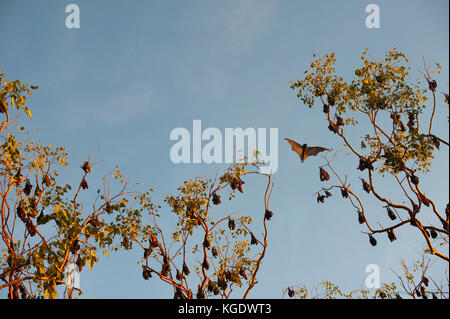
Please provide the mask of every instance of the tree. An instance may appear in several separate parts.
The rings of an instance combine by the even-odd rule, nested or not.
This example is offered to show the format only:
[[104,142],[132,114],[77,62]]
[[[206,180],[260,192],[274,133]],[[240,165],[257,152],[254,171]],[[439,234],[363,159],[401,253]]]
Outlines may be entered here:
[[[9,298],[56,298],[58,294],[57,286],[64,286],[64,297],[72,298],[75,290],[80,296],[83,292],[72,285],[67,272],[74,268],[80,272],[86,264],[91,268],[98,261],[100,249],[104,254],[121,249],[130,250],[136,243],[143,249],[144,257],[142,268],[144,279],[148,279],[154,274],[173,287],[175,298],[204,298],[215,294],[227,299],[238,286],[245,299],[257,283],[256,277],[268,246],[268,233],[267,222],[274,214],[268,209],[272,188],[271,176],[259,172],[259,162],[249,163],[245,161],[233,164],[219,177],[212,179],[197,178],[188,180],[179,189],[179,194],[164,199],[178,220],[169,236],[158,225],[158,211],[161,207],[153,204],[150,196],[153,191],[126,193],[127,182],[116,167],[110,178],[103,178],[103,189],[96,192],[92,205],[87,204],[81,192],[89,192],[88,175],[93,169],[90,158],[81,165],[81,182],[73,187],[68,184],[58,184],[59,171],[68,165],[66,149],[62,147],[44,146],[32,141],[25,141],[20,135],[25,129],[18,125],[21,115],[25,112],[31,119],[31,111],[26,105],[27,98],[37,87],[15,81],[4,80],[5,75],[0,74],[0,112],[4,117],[0,127],[2,142],[0,153],[0,167],[1,229],[4,257],[0,261],[0,290],[7,289]],[[263,230],[261,238],[250,230],[253,220],[247,216],[215,216],[211,214],[212,208],[220,205],[226,192],[230,200],[244,191],[244,177],[248,175],[264,175],[268,179],[265,191],[261,226]],[[198,279],[189,276],[190,268],[198,275]],[[201,244],[189,244],[199,240]],[[18,130],[19,137],[12,133]],[[193,292],[193,286],[197,285],[197,290]]]
[[408,266],[404,260],[401,260],[401,266],[403,274],[394,273],[398,280],[398,284],[393,282],[389,284],[383,283],[381,287],[372,292],[370,290],[358,289],[346,293],[337,285],[329,281],[324,281],[315,287],[309,288],[305,286],[295,287],[289,287],[283,290],[283,299],[287,294],[289,298],[308,299],[334,299],[338,298],[353,299],[401,299],[408,298],[415,299],[419,298],[424,299],[449,299],[449,280],[448,271],[446,271],[443,277],[440,281],[436,280],[428,276],[427,271],[429,270],[431,262],[428,252],[424,251],[421,255],[419,260]]
[[[272,188],[271,175],[261,174],[257,163],[250,164],[246,161],[229,166],[221,176],[217,176],[213,179],[197,178],[187,180],[178,189],[178,195],[168,195],[165,200],[171,212],[175,214],[176,222],[169,231],[164,231],[158,224],[160,206],[153,205],[150,195],[151,190],[134,197],[137,208],[128,210],[128,215],[118,221],[118,228],[128,228],[126,243],[137,243],[143,250],[142,275],[144,280],[148,280],[154,276],[174,288],[174,299],[201,299],[217,296],[223,298],[229,298],[239,293],[245,300],[257,282],[256,277],[268,246],[268,222],[274,214],[268,209]],[[239,193],[244,193],[244,177],[252,174],[267,176],[267,182],[264,195],[264,205],[255,211],[261,210],[262,237],[250,229],[253,222],[252,218],[238,214],[223,216],[213,213],[226,197],[231,200]],[[149,213],[150,222],[147,226],[143,219]]]
[[[108,254],[107,248],[112,245],[114,236],[127,230],[114,226],[114,234],[106,219],[112,219],[112,215],[121,215],[127,201],[125,190],[127,183],[116,167],[110,178],[103,178],[103,191],[98,190],[93,204],[89,205],[80,199],[82,192],[89,192],[87,178],[92,169],[92,163],[88,160],[81,165],[82,174],[81,183],[72,188],[71,184],[58,184],[59,169],[68,166],[66,149],[62,147],[44,146],[32,141],[26,141],[21,135],[25,128],[18,125],[21,115],[25,113],[32,117],[30,109],[26,106],[27,98],[37,87],[15,81],[7,81],[4,74],[0,74],[0,114],[3,118],[0,127],[1,144],[0,153],[0,163],[1,235],[3,250],[3,257],[0,261],[0,290],[7,289],[9,298],[55,298],[58,294],[56,287],[62,284],[66,297],[71,298],[75,289],[81,295],[81,290],[68,284],[66,271],[71,265],[79,271],[87,264],[91,269],[98,260],[98,250],[102,249]],[[109,190],[114,188],[119,189],[113,195]],[[19,136],[12,134],[18,130]],[[105,216],[105,220],[99,219]]]
[[[395,273],[399,281],[403,294],[410,298],[414,299],[419,298],[426,299],[430,298],[435,299],[449,299],[449,276],[447,270],[443,277],[440,281],[435,280],[432,278],[428,278],[427,272],[430,267],[431,260],[427,251],[425,251],[421,256],[419,260],[409,266],[408,266],[404,260],[401,261],[401,264],[403,275],[399,275]],[[396,294],[396,297],[399,298],[400,294]]]
[[[420,178],[430,170],[434,155],[443,146],[448,147],[448,142],[433,132],[433,121],[443,119],[436,117],[437,92],[437,81],[431,77],[439,74],[441,66],[436,62],[435,71],[430,73],[426,63],[424,76],[427,83],[425,88],[419,80],[410,80],[408,61],[404,54],[395,49],[387,52],[384,59],[380,61],[373,60],[366,49],[361,57],[362,66],[354,70],[355,78],[348,83],[335,72],[335,54],[326,54],[313,60],[303,79],[291,83],[291,88],[298,92],[297,97],[308,107],[313,108],[319,100],[330,132],[343,142],[344,149],[355,161],[356,173],[351,171],[343,177],[334,167],[333,160],[325,157],[326,163],[319,167],[320,181],[331,183],[317,192],[317,202],[324,202],[337,189],[343,199],[348,201],[355,210],[358,221],[367,228],[365,232],[372,247],[377,244],[376,237],[381,234],[386,234],[390,241],[398,240],[394,231],[401,227],[409,227],[420,233],[427,247],[426,252],[448,262],[449,204],[443,207],[432,199],[432,195],[420,187]],[[389,221],[385,226],[374,227],[370,213],[384,208]],[[424,111],[428,100],[427,94],[432,96],[432,111],[428,118]],[[384,193],[387,184],[396,187],[398,192]],[[367,206],[369,200],[373,200],[381,207]],[[429,219],[434,221],[428,225],[423,222],[425,216]],[[350,182],[360,177],[359,185]],[[448,104],[448,94],[444,94],[445,100]]]

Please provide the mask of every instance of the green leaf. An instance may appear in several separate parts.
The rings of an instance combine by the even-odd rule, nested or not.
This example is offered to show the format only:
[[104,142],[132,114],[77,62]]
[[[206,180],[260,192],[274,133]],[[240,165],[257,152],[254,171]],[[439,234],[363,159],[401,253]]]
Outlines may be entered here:
[[54,214],[48,214],[50,215],[45,215],[41,218],[38,218],[37,223],[37,225],[43,225],[49,222],[54,216]]

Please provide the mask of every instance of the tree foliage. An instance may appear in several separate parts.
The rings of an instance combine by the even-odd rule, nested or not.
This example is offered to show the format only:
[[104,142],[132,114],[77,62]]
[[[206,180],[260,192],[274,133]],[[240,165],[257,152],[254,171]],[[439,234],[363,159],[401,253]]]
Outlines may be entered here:
[[[434,242],[439,239],[438,233],[448,239],[449,231],[449,205],[441,207],[431,199],[432,195],[421,189],[419,176],[429,170],[435,152],[439,151],[442,144],[448,146],[448,142],[437,136],[431,131],[436,109],[436,80],[432,79],[428,71],[425,77],[429,87],[421,87],[420,81],[410,81],[408,61],[404,54],[395,49],[387,52],[385,58],[380,61],[373,61],[365,50],[361,58],[363,66],[354,70],[355,78],[349,83],[335,73],[335,54],[327,54],[313,61],[304,78],[291,84],[291,88],[298,91],[298,96],[304,104],[312,108],[318,98],[321,102],[329,130],[341,139],[352,157],[356,157],[355,166],[365,177],[360,177],[362,189],[384,206],[393,224],[382,228],[372,227],[367,214],[367,210],[361,199],[355,186],[350,187],[350,183],[343,179],[332,167],[332,161],[328,161],[320,170],[327,168],[334,174],[335,179],[329,181],[338,183],[323,188],[324,192],[340,188],[342,197],[350,201],[357,212],[359,223],[367,225],[369,238],[372,245],[376,245],[375,234],[386,233],[391,241],[396,239],[394,231],[401,226],[410,225],[422,234],[430,253],[448,261],[449,259],[445,252],[441,252]],[[391,177],[402,192],[404,197],[389,198],[389,194],[384,194],[381,186],[374,181],[376,176],[387,182]],[[428,121],[421,116],[426,106],[427,93],[431,93],[433,104],[433,111]],[[358,140],[352,130],[356,125],[367,133]],[[421,218],[430,212],[435,222],[429,225],[422,223]],[[437,74],[441,65],[436,64]],[[422,120],[429,125],[420,125]],[[352,176],[359,175],[352,172]],[[405,120],[409,121],[404,125]]]
[[[274,215],[269,206],[273,186],[271,175],[260,173],[258,163],[236,162],[213,178],[194,178],[186,180],[176,194],[165,196],[164,220],[173,218],[174,222],[167,227],[160,227],[162,207],[153,203],[151,189],[144,192],[126,192],[127,182],[117,168],[100,182],[103,186],[92,194],[88,183],[97,185],[90,180],[93,164],[89,157],[80,167],[80,182],[73,185],[61,183],[59,175],[68,164],[66,148],[36,143],[24,138],[24,127],[20,125],[23,113],[33,118],[26,99],[37,87],[16,81],[9,81],[0,73],[0,170],[1,228],[3,256],[0,260],[0,290],[7,289],[9,298],[56,298],[61,285],[65,297],[72,298],[74,292],[83,293],[68,283],[67,272],[71,266],[81,272],[86,264],[91,270],[102,254],[121,249],[142,249],[143,258],[138,261],[143,280],[158,279],[172,287],[175,298],[229,298],[239,296],[246,298],[258,282],[257,276],[268,248],[269,222]],[[319,169],[319,179],[325,184],[317,193],[317,203],[323,203],[336,192],[354,208],[358,222],[363,225],[370,244],[376,247],[378,235],[385,234],[390,241],[397,240],[396,229],[407,226],[420,233],[427,247],[426,253],[448,262],[449,207],[436,202],[430,193],[422,189],[420,180],[432,168],[432,159],[441,148],[448,147],[448,141],[433,132],[433,122],[442,118],[436,116],[438,99],[437,82],[431,77],[439,74],[440,65],[436,64],[434,73],[425,65],[425,86],[418,80],[412,80],[406,56],[394,48],[380,61],[374,61],[366,50],[361,57],[362,65],[354,70],[354,79],[346,81],[335,73],[335,53],[314,58],[303,79],[290,83],[299,99],[310,108],[321,104],[328,130],[341,141],[355,164],[355,169],[343,177],[330,158]],[[315,294],[305,287],[290,287],[283,292],[290,297],[309,298],[399,298],[398,284],[386,284],[372,295],[369,291],[357,290],[346,293],[333,283],[325,280]],[[397,276],[405,296],[422,298],[449,296],[434,280],[425,276],[429,261],[424,259],[410,269],[403,263],[404,276]],[[263,202],[255,208],[257,223],[247,214],[236,211],[223,213],[224,202],[242,194],[250,184],[249,177],[265,178]],[[367,204],[369,197],[379,204],[378,210],[385,210],[388,222],[374,227],[371,213],[378,208]],[[393,182],[401,195],[385,192],[386,181]],[[432,108],[430,116],[425,111],[431,100]]]
[[142,272],[144,279],[149,279],[153,274],[172,286],[175,298],[204,298],[210,296],[228,297],[239,286],[245,299],[257,283],[256,277],[268,246],[268,230],[266,222],[274,215],[268,208],[272,187],[270,175],[265,175],[268,179],[261,216],[262,237],[251,231],[253,220],[248,216],[242,216],[237,213],[225,216],[212,215],[212,207],[218,207],[227,195],[229,200],[244,192],[244,177],[252,174],[260,176],[258,163],[245,162],[232,164],[221,176],[213,179],[199,178],[189,179],[178,189],[179,194],[166,197],[165,202],[178,219],[171,233],[167,234],[158,225],[160,206],[153,204],[151,197],[152,189],[145,192],[126,192],[127,181],[116,167],[109,177],[102,180],[103,187],[92,194],[93,202],[89,204],[82,194],[90,192],[88,179],[93,168],[90,158],[81,165],[80,183],[75,185],[60,184],[58,176],[62,168],[68,166],[66,149],[62,147],[45,146],[33,141],[27,141],[23,136],[24,127],[18,124],[22,114],[26,113],[31,119],[31,111],[27,104],[27,97],[36,87],[16,81],[8,81],[1,73],[0,111],[3,115],[0,131],[2,141],[0,153],[0,166],[1,230],[3,247],[3,257],[0,261],[0,289],[8,289],[8,298],[58,298],[58,286],[64,287],[64,296],[72,299],[74,290],[79,295],[83,292],[72,284],[68,277],[70,271],[82,271],[86,264],[91,270],[100,257],[99,250],[104,254],[121,249],[130,250],[137,245],[143,249]]
[[[437,62],[431,73],[424,60],[424,71],[425,85],[418,80],[412,80],[407,57],[396,49],[387,52],[383,60],[377,61],[372,58],[366,48],[361,57],[362,65],[354,70],[354,78],[348,82],[336,74],[334,53],[315,57],[303,79],[291,83],[291,88],[297,92],[297,96],[309,109],[321,104],[328,130],[342,142],[347,156],[354,158],[355,169],[345,173],[345,177],[335,169],[334,161],[338,156],[338,152],[333,159],[325,158],[326,163],[319,167],[320,180],[328,184],[317,192],[317,201],[323,203],[337,190],[340,196],[349,202],[356,212],[358,223],[365,226],[370,245],[377,246],[377,235],[385,234],[391,242],[397,239],[396,230],[401,227],[410,227],[420,233],[427,247],[426,252],[448,262],[449,206],[435,201],[432,194],[422,189],[420,179],[430,170],[433,157],[444,147],[447,152],[448,142],[433,132],[433,121],[444,119],[436,116],[436,108],[440,95],[436,93],[437,81],[432,77],[439,75],[441,67]],[[374,219],[379,219],[376,210],[385,210],[389,222],[384,225],[377,221],[379,226],[374,226]],[[327,296],[336,294],[349,297],[338,289],[326,284]],[[386,185],[392,185],[397,188],[398,193],[387,191]],[[379,208],[366,204],[371,199],[379,204]],[[431,98],[432,112],[425,112]],[[291,296],[294,292],[304,297],[304,290],[292,291]],[[447,177],[443,177],[442,184],[448,185]],[[448,94],[444,94],[445,102],[448,103]],[[351,180],[361,179],[352,185]]]
[[315,287],[295,286],[284,289],[283,293],[283,297],[302,299],[404,299],[408,298],[413,299],[449,299],[449,277],[448,270],[439,281],[429,277],[428,271],[431,265],[431,260],[428,253],[425,250],[417,261],[409,265],[403,260],[401,260],[401,274],[394,273],[398,280],[398,283],[391,282],[390,284],[382,283],[379,288],[373,290],[361,289],[356,289],[349,292],[345,292],[337,285],[329,281],[325,281]]
[[[215,211],[226,199],[231,200],[245,189],[244,177],[253,174],[260,175],[257,163],[251,164],[244,162],[232,165],[221,174],[213,179],[199,177],[185,181],[179,188],[177,195],[167,195],[165,202],[171,213],[175,215],[176,221],[167,232],[158,225],[160,206],[153,205],[149,192],[134,196],[137,209],[129,211],[127,220],[133,220],[135,215],[140,220],[147,212],[150,217],[150,224],[144,227],[128,227],[129,242],[136,242],[143,250],[142,271],[143,279],[158,278],[172,287],[175,299],[201,299],[214,297],[229,298],[240,293],[243,298],[247,298],[250,292],[257,283],[256,277],[268,246],[268,231],[267,222],[274,214],[268,209],[271,192],[271,175],[264,175],[268,178],[264,199],[264,203],[261,207],[259,216],[263,228],[262,237],[252,231],[254,220],[249,216],[243,216],[236,212],[230,215],[223,216]],[[143,225],[146,223],[141,221],[136,224]]]
[[[23,112],[32,117],[30,109],[27,105],[27,98],[37,87],[16,81],[9,81],[0,73],[0,114],[3,118],[0,127],[1,144],[0,157],[1,236],[3,245],[3,257],[0,261],[0,289],[8,289],[9,298],[54,298],[58,296],[57,286],[63,286],[65,295],[71,297],[74,290],[80,291],[68,283],[67,270],[72,266],[81,272],[86,263],[91,269],[98,260],[100,249],[107,253],[106,248],[112,244],[115,235],[125,232],[125,228],[112,227],[101,217],[108,216],[113,221],[112,215],[120,215],[126,201],[125,188],[127,184],[117,168],[110,177],[103,179],[103,191],[98,190],[93,203],[89,204],[80,199],[80,192],[89,192],[88,175],[93,169],[89,160],[83,163],[80,169],[82,173],[79,185],[59,184],[58,176],[61,169],[68,166],[66,148],[42,145],[34,141],[28,141],[23,136],[24,127],[19,125]],[[120,189],[114,194],[109,193],[112,181]]]

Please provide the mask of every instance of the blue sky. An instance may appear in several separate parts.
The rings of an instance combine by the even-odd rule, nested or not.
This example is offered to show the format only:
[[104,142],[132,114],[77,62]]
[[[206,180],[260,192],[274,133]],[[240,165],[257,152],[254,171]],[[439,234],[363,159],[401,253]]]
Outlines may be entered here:
[[[417,234],[401,229],[397,232],[398,241],[390,244],[387,238],[380,238],[378,246],[371,247],[348,203],[333,198],[327,205],[316,205],[314,194],[320,187],[316,158],[301,164],[283,137],[338,149],[340,145],[328,130],[318,110],[308,110],[289,87],[290,81],[299,80],[311,61],[313,51],[320,54],[336,52],[338,72],[348,80],[359,63],[362,51],[367,47],[376,59],[381,59],[386,51],[397,47],[409,57],[413,78],[421,77],[417,70],[422,67],[421,54],[431,63],[439,60],[443,67],[437,90],[448,92],[449,30],[448,1],[289,1],[285,0],[209,1],[99,1],[74,1],[81,10],[81,29],[67,29],[65,8],[69,1],[8,1],[0,0],[0,34],[3,44],[0,53],[0,69],[11,79],[27,80],[40,88],[29,100],[35,117],[25,125],[41,143],[67,146],[73,167],[62,172],[68,182],[76,182],[80,176],[78,165],[91,153],[97,164],[92,180],[104,176],[117,164],[131,182],[155,189],[154,199],[161,204],[165,195],[173,193],[186,177],[211,176],[224,165],[188,164],[175,165],[170,161],[169,153],[173,143],[169,138],[171,130],[177,127],[192,129],[193,119],[201,119],[203,127],[232,128],[279,128],[279,170],[274,176],[275,185],[271,206],[276,215],[270,223],[270,246],[252,297],[279,298],[288,285],[315,285],[324,280],[331,280],[347,290],[363,288],[366,264],[380,264],[382,280],[393,280],[391,269],[400,270],[400,257],[414,262],[416,255],[424,246]],[[82,271],[81,284],[87,298],[164,298],[172,296],[172,290],[155,280],[144,281],[136,263],[141,254],[140,249],[104,258],[93,271]],[[424,189],[433,194],[442,210],[448,201],[448,153],[445,149],[435,158],[433,171],[422,179]],[[255,203],[260,204],[261,187],[255,186],[237,205],[240,210],[256,216]],[[381,12],[381,29],[365,28],[365,7],[371,3],[379,4]],[[435,130],[448,140],[448,110],[442,102],[438,107],[439,120],[435,124]],[[358,163],[348,163],[342,154],[337,165],[340,170],[353,169]],[[374,201],[373,216],[384,211]],[[435,259],[435,267],[440,270],[444,265]],[[383,213],[380,222],[387,222]]]

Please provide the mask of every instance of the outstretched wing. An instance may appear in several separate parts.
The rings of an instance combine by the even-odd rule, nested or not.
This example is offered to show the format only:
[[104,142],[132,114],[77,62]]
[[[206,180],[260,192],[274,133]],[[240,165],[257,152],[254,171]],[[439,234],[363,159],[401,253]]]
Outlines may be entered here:
[[309,156],[315,156],[319,153],[325,151],[329,151],[329,149],[321,147],[306,147],[305,155],[305,159]]
[[297,153],[302,160],[303,162],[303,157],[302,159],[303,153],[303,149],[302,145],[301,145],[294,141],[288,138],[285,138],[286,142],[287,140],[291,146],[292,150],[293,151]]

